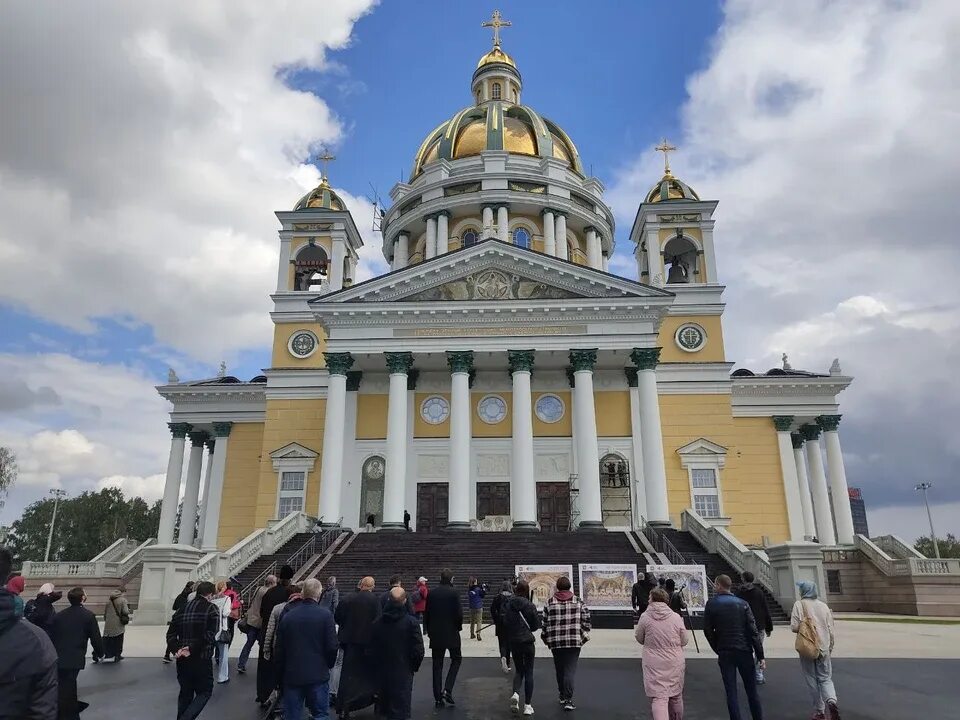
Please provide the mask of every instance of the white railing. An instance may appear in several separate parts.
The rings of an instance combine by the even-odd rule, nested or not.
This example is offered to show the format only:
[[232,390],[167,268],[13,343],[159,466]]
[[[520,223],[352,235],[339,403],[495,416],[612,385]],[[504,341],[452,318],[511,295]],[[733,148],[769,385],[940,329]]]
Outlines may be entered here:
[[135,548],[125,557],[119,561],[117,569],[117,577],[126,578],[133,573],[143,560],[143,552],[145,548],[155,544],[156,539],[150,538],[139,545]]
[[[856,535],[854,543],[856,548],[862,552],[882,573],[888,576],[931,576],[960,575],[960,559],[931,559],[923,557],[911,557],[903,559],[892,557],[875,542],[862,535]],[[890,548],[890,542],[884,542]],[[903,541],[897,538],[902,543]]]
[[749,549],[741,543],[724,528],[710,525],[692,509],[686,509],[681,516],[682,528],[690,533],[708,552],[718,554],[739,572],[750,571],[758,582],[768,589],[774,588],[774,575],[766,552]]
[[94,557],[91,562],[103,561],[108,562],[114,562],[119,561],[128,554],[137,545],[137,541],[123,537],[118,539]]
[[871,541],[893,559],[906,559],[915,558],[923,560],[927,558],[897,535],[886,535],[877,537],[871,539]]
[[64,578],[68,577],[83,578],[126,578],[133,573],[142,562],[143,548],[155,543],[155,539],[149,539],[135,548],[119,561],[111,561],[99,560],[84,562],[61,561],[57,562],[37,562],[27,561],[23,563],[22,574],[25,578]]

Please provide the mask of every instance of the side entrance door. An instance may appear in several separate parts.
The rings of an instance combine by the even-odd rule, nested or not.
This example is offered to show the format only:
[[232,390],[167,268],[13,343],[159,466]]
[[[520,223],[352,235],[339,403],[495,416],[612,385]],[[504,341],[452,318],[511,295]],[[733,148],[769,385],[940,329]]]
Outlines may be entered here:
[[418,483],[417,490],[417,505],[416,528],[418,532],[439,532],[445,528],[448,520],[448,483]]
[[556,482],[537,482],[537,517],[542,531],[549,532],[564,532],[569,530],[570,520],[570,491],[568,483]]
[[482,519],[488,516],[510,516],[510,482],[478,482],[477,487],[477,518]]

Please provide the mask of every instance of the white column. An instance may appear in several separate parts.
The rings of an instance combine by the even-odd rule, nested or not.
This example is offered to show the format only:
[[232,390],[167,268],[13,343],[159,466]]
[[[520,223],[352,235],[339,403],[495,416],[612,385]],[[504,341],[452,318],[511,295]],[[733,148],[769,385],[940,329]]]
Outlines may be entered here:
[[854,541],[854,528],[843,459],[837,428],[840,421],[841,415],[827,415],[818,417],[817,421],[823,433],[836,528],[837,542],[843,545],[852,545]]
[[655,229],[648,231],[646,242],[649,278],[649,284],[656,286],[659,282],[660,287],[666,283],[665,271],[662,257],[659,245],[658,230]]
[[183,464],[185,440],[187,433],[192,429],[191,425],[184,423],[167,423],[173,437],[169,456],[158,530],[157,544],[163,545],[173,544],[177,509],[181,477],[183,470]]
[[513,530],[537,530],[536,495],[536,484],[534,468],[531,379],[534,356],[534,350],[508,351],[509,366],[512,377],[512,445],[511,512],[513,523]]
[[207,552],[218,550],[218,540],[219,524],[229,436],[232,428],[232,422],[215,422],[214,427],[215,444],[210,481],[210,491],[208,497],[208,506],[205,516],[203,531],[203,545],[201,549]]
[[447,212],[439,212],[437,218],[437,237],[436,242],[437,246],[436,253],[437,256],[447,253],[449,248],[449,217]]
[[489,206],[482,207],[482,221],[483,225],[482,234],[482,239],[486,239],[495,236],[493,214],[493,208]]
[[544,253],[551,256],[556,256],[557,252],[555,237],[555,219],[553,211],[549,210],[544,210],[542,214],[543,218]]
[[289,290],[297,289],[289,287],[289,275],[291,248],[291,240],[289,236],[285,237],[281,234],[281,240],[280,255],[278,267],[278,273],[277,292],[285,292]]
[[447,361],[451,371],[451,406],[449,452],[449,490],[448,528],[470,530],[470,479],[471,457],[471,405],[469,383],[469,373],[473,365],[473,351],[447,352]]
[[596,349],[590,350],[572,350],[569,354],[570,363],[574,370],[574,411],[577,416],[578,440],[578,468],[580,515],[579,530],[603,530],[600,482],[598,445],[593,383],[593,368],[596,362]]
[[406,267],[409,263],[409,235],[406,233],[399,233],[395,241],[394,252],[394,260],[393,269],[397,270]]
[[180,525],[178,537],[178,545],[193,545],[199,499],[200,485],[204,445],[207,435],[203,432],[190,432],[191,446],[182,505]]
[[384,505],[382,530],[404,530],[403,517],[405,506],[407,450],[407,390],[408,374],[413,364],[412,354],[408,352],[389,352],[385,354],[389,374],[389,386],[386,463],[384,497]]
[[655,369],[659,359],[660,348],[635,348],[631,354],[631,358],[637,367],[638,393],[639,397],[642,447],[644,466],[644,479],[648,517],[647,521],[652,523],[669,524],[670,520],[665,466],[656,374]]
[[437,221],[435,216],[428,216],[426,220],[425,258],[430,259],[436,256],[437,228]]
[[501,241],[506,242],[511,242],[509,230],[509,219],[508,208],[505,206],[501,206],[497,208],[498,222],[498,236]]
[[773,421],[776,428],[787,514],[790,540],[796,542],[804,540],[804,526],[800,492],[790,432],[791,426],[794,420],[793,416],[774,416]]
[[344,261],[346,254],[345,238],[334,236],[332,242],[332,251],[329,278],[330,292],[334,292],[342,289],[344,280]]
[[827,485],[819,441],[820,429],[815,425],[807,424],[802,427],[801,431],[805,440],[805,450],[811,487],[818,540],[822,545],[831,546],[836,545],[836,540],[830,508]]
[[602,270],[605,272],[609,272],[609,258],[606,253],[602,253]]
[[588,227],[586,230],[587,263],[589,267],[596,269],[602,269],[602,260],[600,239],[594,227]]
[[647,517],[645,489],[643,473],[642,430],[640,415],[640,405],[637,369],[632,367],[625,368],[629,388],[631,423],[631,436],[633,455],[632,480],[635,498],[633,527],[639,528],[640,517]]
[[343,454],[343,470],[339,511],[337,516],[343,527],[354,527],[359,515],[359,504],[361,489],[358,483],[351,483],[349,478],[359,478],[361,467],[356,456],[358,404],[359,390],[363,373],[359,371],[347,372],[346,391]]
[[808,540],[816,536],[816,526],[811,495],[803,449],[803,439],[799,432],[791,433],[791,438],[801,503],[804,526],[804,539]]
[[567,240],[566,231],[567,233],[566,220],[566,216],[561,213],[556,213],[555,230],[556,256],[561,259],[569,259]]
[[207,457],[205,467],[202,496],[200,507],[200,519],[198,525],[198,532],[195,545],[199,547],[202,546],[203,538],[203,531],[205,524],[210,491],[211,473],[213,462],[213,456],[215,445],[215,440],[208,436],[206,444],[207,448]]
[[324,526],[336,526],[341,516],[342,483],[344,482],[343,464],[346,400],[346,374],[355,361],[349,353],[324,353],[329,375],[328,384],[328,392],[325,415],[320,479],[318,515]]

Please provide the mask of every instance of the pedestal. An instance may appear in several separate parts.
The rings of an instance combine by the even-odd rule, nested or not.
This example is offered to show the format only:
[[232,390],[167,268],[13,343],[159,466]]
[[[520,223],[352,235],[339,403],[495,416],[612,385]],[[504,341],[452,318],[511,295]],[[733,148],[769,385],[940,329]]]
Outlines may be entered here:
[[767,553],[773,573],[773,586],[770,590],[785,612],[789,615],[795,602],[799,599],[798,582],[803,581],[815,582],[822,598],[826,593],[824,579],[822,546],[816,543],[798,542],[791,542],[766,548]]
[[193,547],[181,545],[154,545],[143,549],[143,568],[138,608],[134,618],[137,625],[164,625],[169,622],[172,612],[172,603],[196,570],[200,560],[206,554]]

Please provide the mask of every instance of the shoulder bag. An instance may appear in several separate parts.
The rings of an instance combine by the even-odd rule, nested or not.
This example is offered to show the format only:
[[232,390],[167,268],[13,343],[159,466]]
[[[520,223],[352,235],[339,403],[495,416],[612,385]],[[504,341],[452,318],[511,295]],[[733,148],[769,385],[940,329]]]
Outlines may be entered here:
[[821,653],[819,645],[819,639],[815,622],[801,600],[799,601],[801,609],[801,618],[798,629],[795,644],[795,648],[801,658],[812,660],[816,660],[821,657]]
[[125,613],[121,613],[117,607],[115,598],[111,598],[111,603],[121,625],[126,626],[130,621],[130,616]]

